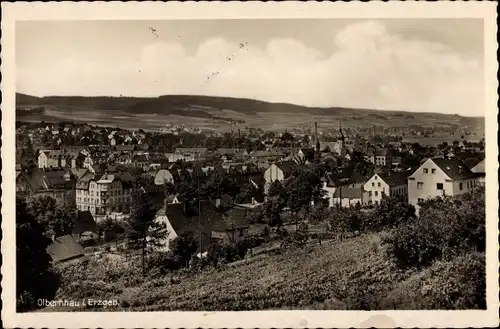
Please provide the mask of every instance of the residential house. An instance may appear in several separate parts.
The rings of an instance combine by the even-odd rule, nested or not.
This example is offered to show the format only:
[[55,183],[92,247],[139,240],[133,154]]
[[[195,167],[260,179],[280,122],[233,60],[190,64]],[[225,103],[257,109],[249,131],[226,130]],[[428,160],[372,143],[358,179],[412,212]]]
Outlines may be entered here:
[[471,169],[472,172],[476,174],[478,181],[479,184],[484,185],[485,183],[485,161],[484,159],[476,165]]
[[375,173],[364,185],[364,190],[368,192],[368,196],[369,200],[373,203],[380,203],[381,199],[385,195],[389,197],[395,195],[402,195],[407,198],[408,189],[407,178],[414,172],[410,171],[404,171],[402,172],[386,174],[380,173]]
[[389,165],[392,164],[392,157],[391,152],[387,149],[385,148],[381,148],[383,149],[378,149],[371,151],[370,150],[366,156],[365,155],[365,160],[374,164],[377,166],[384,167]]
[[195,161],[201,159],[203,159],[206,155],[209,149],[205,148],[177,148],[174,152],[181,155],[184,157],[185,161]]
[[74,205],[75,203],[74,178],[70,171],[60,170],[34,170],[31,174],[25,173],[20,173],[16,179],[16,195],[20,195],[29,198],[34,198],[44,196],[48,196],[54,199],[57,205],[64,207]]
[[198,243],[198,253],[203,254],[208,248],[211,243],[212,229],[215,223],[222,220],[222,213],[216,210],[209,204],[204,202],[199,205],[185,201],[184,203],[170,204],[157,211],[156,220],[161,223],[165,223],[167,231],[162,248],[166,251],[170,250],[170,242],[180,235],[185,235],[189,234],[193,236]]
[[47,252],[55,263],[63,263],[77,260],[81,260],[85,257],[83,247],[77,242],[73,236],[69,235],[65,235],[60,237],[55,238],[52,244],[47,248]]
[[107,154],[103,153],[95,153],[97,154],[92,154],[86,155],[85,159],[83,163],[83,168],[90,169],[96,165],[101,164],[105,164],[108,162],[108,158]]
[[66,166],[62,164],[62,151],[60,150],[42,150],[39,152],[38,159],[38,168],[42,169],[49,168],[60,168]]
[[269,168],[264,172],[264,178],[267,184],[272,184],[275,180],[282,181],[291,176],[298,168],[297,164],[293,162],[283,162],[279,163],[275,163],[271,164]]
[[246,216],[249,211],[242,207],[234,207],[228,211],[228,213],[217,219],[212,227],[212,231],[211,238],[216,241],[220,243],[224,243],[237,242],[242,240],[248,235],[248,230],[250,226],[247,221]]
[[408,202],[415,206],[417,214],[419,210],[419,202],[423,201],[426,199],[433,198],[445,195],[455,196],[469,192],[478,182],[478,177],[459,160],[455,158],[448,159],[438,158],[429,158],[423,162],[419,168],[408,178]]
[[145,154],[137,154],[136,156],[135,154],[132,160],[132,163],[135,167],[140,168],[142,168],[144,172],[145,171],[148,169],[150,164],[148,158]]
[[334,198],[335,193],[336,189],[340,186],[340,184],[331,173],[326,173],[322,178],[323,186],[322,188],[324,192],[324,198],[329,201],[328,202],[329,207],[333,207],[335,205]]
[[301,148],[297,153],[297,154],[302,160],[302,161],[311,163],[314,160],[316,153],[314,148]]
[[84,176],[77,182],[76,191],[76,201],[77,209],[83,211],[88,210],[94,217],[101,216],[114,212],[123,212],[128,213],[132,200],[132,183],[133,179],[129,173],[122,173],[120,174],[107,174],[101,175],[89,174]]
[[364,191],[363,187],[357,187],[351,188],[353,187],[339,186],[335,191],[333,197],[333,204],[336,206],[345,207],[362,206],[368,204],[368,192]]

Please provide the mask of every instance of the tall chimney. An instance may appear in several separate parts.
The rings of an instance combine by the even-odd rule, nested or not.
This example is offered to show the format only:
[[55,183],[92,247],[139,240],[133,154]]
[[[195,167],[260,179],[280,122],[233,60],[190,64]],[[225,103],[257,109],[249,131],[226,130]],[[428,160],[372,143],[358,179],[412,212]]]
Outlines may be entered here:
[[317,122],[315,122],[315,140],[318,140],[318,132],[317,128],[318,128]]

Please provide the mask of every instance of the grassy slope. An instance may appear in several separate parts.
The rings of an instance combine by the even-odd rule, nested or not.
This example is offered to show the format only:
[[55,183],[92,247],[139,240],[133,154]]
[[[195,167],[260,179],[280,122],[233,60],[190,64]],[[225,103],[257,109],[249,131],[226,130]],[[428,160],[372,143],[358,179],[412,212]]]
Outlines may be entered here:
[[41,98],[16,93],[16,105],[21,106],[29,106],[42,105],[51,110],[47,117],[63,118],[70,113],[74,120],[86,121],[95,117],[97,112],[105,116],[108,124],[122,124],[119,119],[114,117],[119,115],[132,116],[143,119],[142,115],[154,115],[156,124],[160,125],[178,119],[188,124],[200,125],[214,122],[223,123],[223,120],[239,120],[244,121],[246,126],[265,127],[269,125],[296,127],[304,123],[312,124],[313,120],[320,121],[323,128],[329,126],[336,128],[340,119],[345,127],[370,127],[374,125],[388,127],[401,127],[409,124],[427,126],[461,126],[466,125],[480,128],[485,125],[482,118],[468,118],[452,115],[433,113],[420,113],[355,109],[335,107],[327,108],[307,107],[282,103],[271,103],[250,99],[245,99],[188,95],[169,95],[156,98],[108,97],[63,97],[53,96]]
[[[470,277],[470,272],[461,273],[458,269],[468,264],[471,254],[460,256],[451,263],[438,262],[426,269],[403,271],[397,269],[387,256],[379,234],[365,234],[341,242],[331,241],[302,250],[294,250],[235,267],[225,267],[192,273],[174,273],[179,282],[172,283],[170,275],[154,279],[140,277],[140,263],[128,263],[123,259],[91,261],[86,271],[78,267],[64,271],[63,283],[56,296],[56,300],[80,300],[87,298],[106,300],[115,299],[121,305],[103,309],[48,307],[42,312],[67,311],[218,311],[292,309],[339,310],[424,309],[455,308],[445,301],[457,289],[466,300],[474,291],[463,291],[472,289],[478,277]],[[424,292],[426,286],[432,289],[431,294]],[[450,272],[441,272],[443,264]]]
[[[223,310],[294,309],[344,309],[348,308],[344,301],[348,296],[353,294],[359,280],[373,279],[376,281],[374,286],[378,294],[386,294],[394,283],[400,282],[405,278],[386,260],[378,235],[367,234],[341,242],[330,241],[304,250],[296,250],[280,255],[273,256],[233,268],[226,268],[191,274],[180,274],[180,283],[170,283],[170,278],[154,279],[146,279],[144,283],[128,284],[125,288],[123,282],[113,285],[102,282],[92,283],[90,288],[86,285],[79,285],[72,288],[65,287],[59,291],[57,298],[82,298],[83,290],[87,289],[87,298],[112,298],[122,301],[126,300],[134,311],[204,310],[208,311]],[[89,281],[112,281],[93,271],[83,276]],[[68,282],[75,282],[74,278],[67,277]],[[119,307],[106,310],[119,310],[124,308]],[[44,311],[56,311],[52,307]],[[60,307],[59,311],[68,310]],[[82,309],[71,309],[77,311]]]

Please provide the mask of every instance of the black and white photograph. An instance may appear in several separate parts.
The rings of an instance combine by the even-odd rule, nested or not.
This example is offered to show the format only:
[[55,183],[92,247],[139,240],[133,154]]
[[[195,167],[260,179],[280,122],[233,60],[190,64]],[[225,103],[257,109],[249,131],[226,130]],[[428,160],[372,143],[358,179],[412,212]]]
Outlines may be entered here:
[[[14,299],[1,298],[17,316],[46,319],[72,312],[80,317],[69,325],[84,327],[86,317],[151,316],[155,314],[217,314],[222,320],[226,311],[262,311],[266,318],[285,310],[302,316],[288,326],[309,327],[319,313],[333,326],[336,310],[355,317],[356,311],[371,311],[350,326],[411,326],[412,320],[394,320],[393,311],[439,311],[474,311],[475,316],[498,325],[497,191],[496,82],[496,39],[495,6],[469,6],[454,5],[464,13],[411,17],[392,15],[312,17],[246,17],[214,15],[188,18],[144,16],[138,8],[136,17],[97,13],[99,7],[85,4],[79,18],[75,18],[43,19],[43,3],[26,11],[36,18],[14,20],[8,34],[11,52],[2,56],[12,67],[9,79],[1,84],[9,108],[2,102],[3,150],[2,189],[11,198],[2,197],[3,231],[2,254],[12,253],[10,284]],[[382,318],[382,324],[362,323],[373,313]],[[1,9],[14,12],[14,3]]]

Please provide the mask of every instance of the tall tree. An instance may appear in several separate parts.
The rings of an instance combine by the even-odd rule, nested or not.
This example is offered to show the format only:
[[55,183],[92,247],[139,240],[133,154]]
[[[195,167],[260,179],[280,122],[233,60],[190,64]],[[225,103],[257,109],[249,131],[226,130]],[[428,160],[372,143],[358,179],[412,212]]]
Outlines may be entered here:
[[136,188],[132,191],[133,205],[130,214],[125,226],[125,233],[127,238],[131,244],[132,248],[141,250],[143,275],[145,274],[145,256],[147,248],[156,248],[162,246],[167,236],[166,224],[156,220],[156,211],[157,211],[150,201],[147,194]]
[[36,308],[36,300],[40,298],[47,298],[47,294],[53,294],[56,288],[47,279],[51,277],[50,266],[50,257],[46,251],[51,242],[44,232],[44,228],[42,224],[38,223],[28,210],[27,204],[24,199],[17,197],[16,200],[16,289],[17,305],[18,311],[24,311]]
[[27,209],[37,222],[41,224],[44,228],[44,234],[50,238],[53,236],[57,237],[63,235],[70,234],[73,228],[74,208],[69,206],[67,207],[62,207],[57,205],[55,199],[49,196],[43,196],[41,197],[35,198],[30,201]]
[[171,241],[170,246],[170,250],[175,260],[179,262],[183,267],[187,267],[193,255],[195,255],[198,248],[197,239],[195,235],[191,233],[185,233],[187,234],[182,234]]

